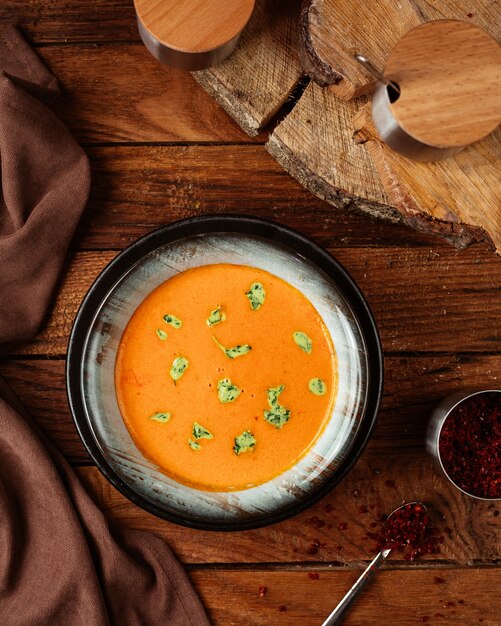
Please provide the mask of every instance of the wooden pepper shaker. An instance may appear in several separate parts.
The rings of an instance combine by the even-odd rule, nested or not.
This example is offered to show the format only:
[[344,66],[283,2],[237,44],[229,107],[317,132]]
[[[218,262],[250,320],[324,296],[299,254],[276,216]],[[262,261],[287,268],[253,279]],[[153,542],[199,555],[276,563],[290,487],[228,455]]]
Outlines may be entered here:
[[178,68],[192,71],[205,69],[221,62],[229,56],[236,46],[241,32],[250,18],[254,7],[254,0],[134,0],[139,32],[144,43],[150,52],[162,62]]
[[389,56],[384,72],[384,82],[377,83],[372,102],[372,114],[375,126],[383,141],[395,150],[408,157],[425,161],[439,160],[455,154],[468,145],[480,140],[496,129],[501,120],[501,49],[498,43],[480,28],[472,24],[456,20],[438,20],[423,24],[409,31],[397,44]]

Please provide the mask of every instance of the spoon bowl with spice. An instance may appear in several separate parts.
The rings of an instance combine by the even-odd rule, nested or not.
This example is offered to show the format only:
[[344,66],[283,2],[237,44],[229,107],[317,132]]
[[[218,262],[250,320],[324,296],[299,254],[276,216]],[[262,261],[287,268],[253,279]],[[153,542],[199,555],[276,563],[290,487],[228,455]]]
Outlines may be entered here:
[[427,435],[427,449],[433,457],[436,464],[454,486],[465,494],[473,498],[492,501],[501,499],[501,390],[482,390],[471,392],[458,392],[447,397],[436,407],[429,423]]
[[433,551],[435,544],[435,538],[426,507],[422,502],[414,501],[409,503],[405,503],[394,510],[390,513],[378,538],[378,553],[336,607],[322,624],[322,626],[331,626],[338,623],[344,614],[358,596],[369,581],[393,550],[407,551],[406,560],[412,560],[418,556]]

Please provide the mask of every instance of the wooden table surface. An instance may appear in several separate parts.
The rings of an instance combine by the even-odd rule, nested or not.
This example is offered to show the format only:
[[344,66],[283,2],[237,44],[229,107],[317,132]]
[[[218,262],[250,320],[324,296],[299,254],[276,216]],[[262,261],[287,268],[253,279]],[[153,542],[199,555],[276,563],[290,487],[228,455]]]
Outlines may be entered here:
[[[63,93],[55,109],[88,153],[93,171],[92,192],[86,215],[73,241],[58,299],[44,328],[31,343],[11,347],[0,359],[1,372],[51,439],[62,450],[112,524],[151,531],[166,539],[183,561],[215,624],[319,626],[371,557],[374,542],[365,535],[382,512],[387,512],[405,499],[424,499],[445,538],[441,553],[410,564],[395,554],[347,617],[346,625],[397,624],[501,625],[501,505],[471,500],[452,488],[433,467],[424,450],[425,425],[430,411],[437,401],[454,390],[471,387],[501,387],[501,261],[481,245],[460,252],[439,239],[337,210],[313,197],[279,167],[263,148],[267,132],[251,141],[188,75],[159,65],[139,42],[131,0],[4,0],[0,5],[0,22],[17,21],[62,84]],[[228,534],[190,530],[155,518],[129,502],[109,485],[89,459],[72,424],[65,393],[64,364],[67,339],[79,302],[96,275],[120,250],[153,228],[190,215],[237,212],[271,218],[300,230],[325,247],[350,271],[368,298],[380,330],[385,353],[386,376],[384,397],[375,434],[356,466],[338,488],[311,509],[286,522],[258,530]]]

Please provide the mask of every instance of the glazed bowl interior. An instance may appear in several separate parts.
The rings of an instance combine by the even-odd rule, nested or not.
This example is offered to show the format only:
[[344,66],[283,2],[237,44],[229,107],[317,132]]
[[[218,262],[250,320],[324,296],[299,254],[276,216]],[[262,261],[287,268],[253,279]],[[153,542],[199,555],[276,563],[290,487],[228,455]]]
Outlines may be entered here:
[[[71,407],[81,437],[100,469],[125,495],[148,510],[164,518],[194,527],[223,530],[254,527],[282,519],[306,507],[340,479],[363,448],[373,426],[381,392],[382,369],[379,342],[370,313],[352,281],[335,261],[309,241],[287,229],[259,221],[234,218],[201,218],[180,223],[181,228],[169,227],[146,237],[116,259],[100,276],[84,301],[74,326],[68,354],[68,387]],[[122,333],[135,310],[148,295],[161,284],[178,273],[196,267],[222,263],[252,266],[271,272],[300,290],[312,303],[322,318],[332,338],[338,363],[338,392],[327,425],[306,455],[281,475],[263,484],[239,491],[223,492],[205,491],[184,485],[169,477],[137,448],[124,423],[118,407],[114,381],[116,356]],[[313,253],[328,262],[325,269],[315,262]],[[297,249],[304,247],[310,258]]]

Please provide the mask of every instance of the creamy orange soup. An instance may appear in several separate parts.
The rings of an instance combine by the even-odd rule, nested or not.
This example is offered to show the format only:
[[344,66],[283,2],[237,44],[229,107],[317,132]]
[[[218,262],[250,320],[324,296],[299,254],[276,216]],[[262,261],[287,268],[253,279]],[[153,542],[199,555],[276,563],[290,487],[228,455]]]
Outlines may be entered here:
[[167,474],[179,481],[200,489],[228,491],[247,488],[277,477],[303,457],[321,433],[331,412],[337,389],[336,357],[329,333],[314,306],[293,286],[266,271],[246,266],[220,264],[200,267],[183,272],[163,283],[146,298],[134,313],[123,334],[118,352],[115,373],[117,398],[124,421],[137,447]]

